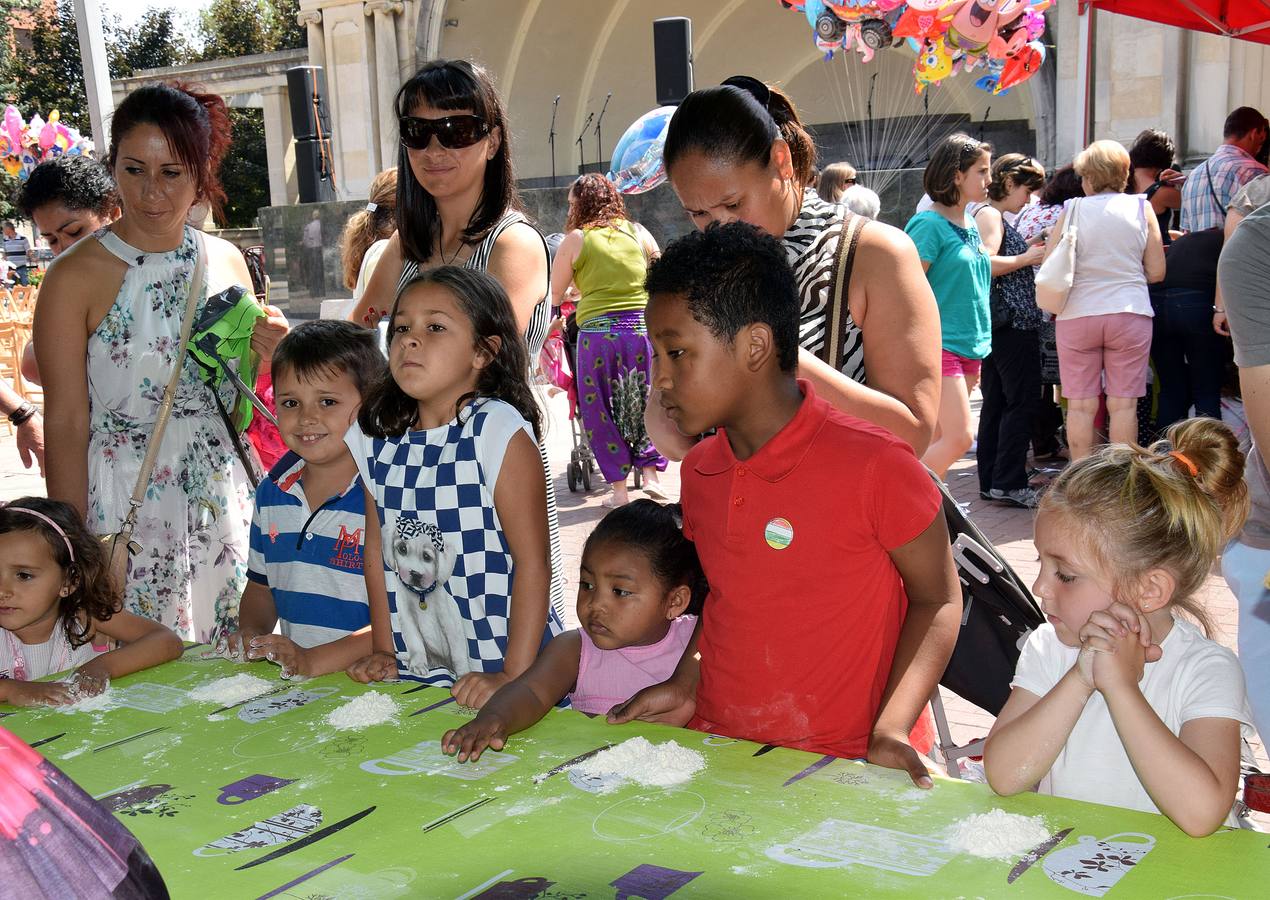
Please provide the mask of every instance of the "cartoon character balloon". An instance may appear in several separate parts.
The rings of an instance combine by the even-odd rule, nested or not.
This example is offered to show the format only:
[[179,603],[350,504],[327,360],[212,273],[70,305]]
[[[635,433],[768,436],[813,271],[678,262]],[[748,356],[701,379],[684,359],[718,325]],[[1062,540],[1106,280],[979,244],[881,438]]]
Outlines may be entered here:
[[628,127],[616,145],[612,158],[611,170],[607,177],[614,182],[620,192],[626,194],[639,194],[655,188],[665,180],[666,174],[662,153],[670,120],[677,108],[673,106],[661,106],[643,115]]
[[65,154],[74,155],[93,153],[93,142],[74,129],[61,122],[59,110],[49,112],[47,121],[37,113],[28,123],[14,105],[8,105],[0,119],[0,167],[8,174],[24,181],[38,164]]

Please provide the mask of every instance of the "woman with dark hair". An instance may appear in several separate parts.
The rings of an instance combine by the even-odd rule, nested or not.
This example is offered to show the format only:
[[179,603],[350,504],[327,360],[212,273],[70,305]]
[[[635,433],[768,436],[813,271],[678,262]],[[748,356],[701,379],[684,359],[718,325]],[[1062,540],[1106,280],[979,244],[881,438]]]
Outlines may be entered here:
[[[182,352],[179,336],[192,291],[199,310],[215,295],[233,287],[249,292],[252,279],[235,245],[197,232],[185,223],[191,207],[203,200],[217,210],[224,199],[217,172],[231,137],[224,100],[179,85],[157,84],[133,91],[114,112],[107,162],[117,182],[123,213],[117,222],[72,247],[52,264],[42,286],[33,329],[48,411],[47,486],[49,497],[69,502],[85,515],[90,529],[101,534],[118,533],[130,509],[130,497],[158,419],[162,396]],[[234,620],[245,580],[252,491],[197,361],[185,353],[171,415],[136,523],[131,554],[118,543],[115,566],[126,567],[124,609],[159,621],[189,640],[208,641]],[[252,347],[267,360],[286,326],[279,315],[258,321]],[[233,405],[233,387],[220,388],[220,402]],[[202,284],[193,284],[201,260],[206,271]]]
[[[432,60],[401,85],[394,102],[400,133],[397,191],[397,229],[380,258],[365,291],[349,315],[350,320],[372,328],[390,311],[397,293],[420,269],[456,265],[487,272],[499,280],[508,294],[532,361],[537,359],[551,324],[548,253],[543,237],[522,212],[513,171],[509,129],[503,105],[486,70],[465,60]],[[539,444],[546,480],[552,569],[551,606],[563,612],[564,578],[557,512],[544,443]]]
[[924,189],[934,202],[930,209],[916,214],[904,228],[913,240],[938,304],[942,345],[942,381],[938,419],[939,433],[921,459],[942,479],[953,462],[965,454],[973,442],[969,398],[979,380],[981,362],[991,349],[991,322],[988,302],[992,267],[974,219],[966,213],[968,204],[985,202],[991,174],[991,146],[959,133],[945,138],[934,151],[924,174]]
[[[815,146],[787,95],[749,76],[733,76],[722,85],[692,92],[678,107],[669,126],[663,155],[669,180],[697,229],[719,222],[745,221],[780,239],[796,275],[800,299],[800,375],[811,380],[817,393],[841,410],[890,430],[921,454],[929,443],[939,401],[938,312],[911,242],[897,229],[864,220],[825,200],[807,184],[815,159]],[[665,416],[658,404],[649,402],[648,426],[655,444],[665,455],[680,459],[691,445]]]
[[1175,169],[1176,147],[1172,138],[1165,132],[1149,128],[1140,133],[1129,150],[1130,164],[1129,178],[1125,188],[1126,193],[1145,195],[1159,221],[1163,243],[1167,247],[1171,241],[1170,229],[1174,226],[1174,215],[1181,205],[1181,187],[1186,177]]
[[974,214],[983,242],[991,257],[992,274],[990,304],[992,323],[991,351],[982,366],[982,405],[979,422],[977,464],[981,498],[1033,509],[1039,497],[1028,482],[1027,461],[1041,385],[1039,328],[1047,316],[1036,304],[1034,267],[1044,256],[1044,244],[1039,238],[1029,245],[1005,217],[1017,213],[1029,202],[1032,192],[1044,185],[1045,169],[1032,158],[1015,153],[1002,155],[993,166],[987,203]]
[[611,508],[629,502],[626,479],[633,465],[642,470],[644,492],[655,499],[666,500],[656,476],[668,464],[649,440],[643,423],[651,368],[651,349],[643,317],[648,298],[644,286],[648,263],[660,250],[647,230],[629,219],[621,195],[612,182],[597,173],[581,176],[570,189],[566,235],[555,256],[552,273],[552,303],[559,306],[572,283],[580,294],[575,316],[579,330],[577,354],[578,398],[583,426],[603,477],[612,486],[613,494],[603,502]]
[[18,204],[24,215],[32,220],[39,235],[44,238],[55,257],[84,237],[115,221],[119,216],[119,195],[110,171],[97,160],[82,155],[61,157],[39,164],[19,191]]

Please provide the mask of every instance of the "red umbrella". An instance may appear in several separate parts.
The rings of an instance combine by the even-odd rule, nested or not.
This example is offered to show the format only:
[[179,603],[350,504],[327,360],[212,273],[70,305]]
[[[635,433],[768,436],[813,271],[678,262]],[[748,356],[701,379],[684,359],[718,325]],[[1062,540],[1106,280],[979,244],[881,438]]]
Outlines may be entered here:
[[1088,5],[1107,12],[1121,14],[1186,29],[1222,35],[1270,45],[1270,2],[1266,0],[1082,0],[1082,7]]

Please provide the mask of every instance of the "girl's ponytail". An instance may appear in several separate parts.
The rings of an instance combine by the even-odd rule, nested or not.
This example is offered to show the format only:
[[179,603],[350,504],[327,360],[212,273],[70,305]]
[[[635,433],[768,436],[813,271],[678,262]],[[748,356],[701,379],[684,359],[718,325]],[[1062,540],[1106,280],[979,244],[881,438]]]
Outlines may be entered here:
[[372,182],[367,207],[353,214],[346,223],[341,240],[341,262],[345,286],[351,290],[355,289],[366,252],[375,241],[390,238],[396,228],[397,168],[382,170]]
[[1249,511],[1249,499],[1244,475],[1245,459],[1234,433],[1222,423],[1210,418],[1195,418],[1176,424],[1169,429],[1167,439],[1172,447],[1169,458],[1182,467],[1202,491],[1214,501],[1221,513],[1223,545],[1241,531]]
[[817,156],[814,140],[803,125],[791,98],[777,87],[768,86],[769,98],[767,109],[780,130],[781,136],[789,146],[793,165],[795,182],[799,185],[806,185],[811,182]]

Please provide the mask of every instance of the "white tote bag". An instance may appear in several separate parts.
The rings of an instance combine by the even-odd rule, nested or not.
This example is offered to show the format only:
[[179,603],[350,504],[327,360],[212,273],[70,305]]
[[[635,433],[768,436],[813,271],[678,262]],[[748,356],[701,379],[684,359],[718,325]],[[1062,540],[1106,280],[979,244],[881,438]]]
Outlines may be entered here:
[[1080,200],[1072,201],[1067,213],[1066,221],[1058,242],[1051,253],[1041,266],[1035,280],[1036,303],[1041,309],[1056,316],[1064,311],[1073,282],[1075,268],[1076,246],[1078,230],[1075,221]]

